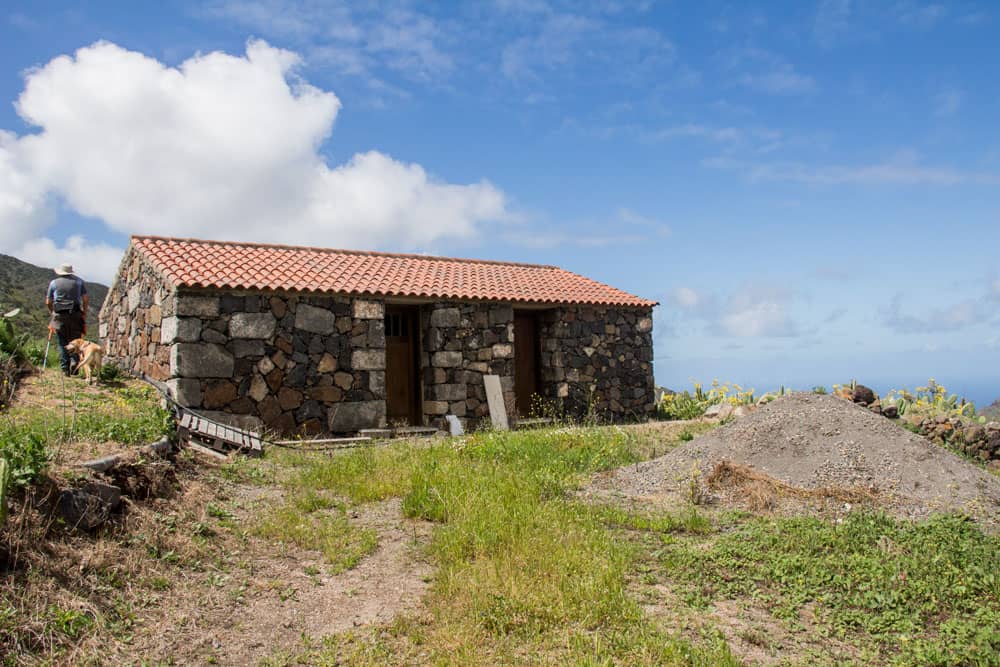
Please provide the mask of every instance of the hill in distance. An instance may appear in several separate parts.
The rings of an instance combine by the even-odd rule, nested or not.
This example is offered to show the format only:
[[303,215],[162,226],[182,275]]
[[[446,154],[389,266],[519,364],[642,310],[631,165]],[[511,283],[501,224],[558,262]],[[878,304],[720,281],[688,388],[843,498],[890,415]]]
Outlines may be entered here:
[[[47,327],[49,316],[45,303],[46,290],[49,283],[55,276],[52,269],[36,266],[7,255],[0,254],[0,314],[20,307],[21,313],[13,320],[18,332],[28,333],[34,338],[43,338],[47,336]],[[88,337],[95,338],[98,330],[98,314],[108,291],[108,287],[99,283],[86,281],[91,306],[87,316],[88,328]]]

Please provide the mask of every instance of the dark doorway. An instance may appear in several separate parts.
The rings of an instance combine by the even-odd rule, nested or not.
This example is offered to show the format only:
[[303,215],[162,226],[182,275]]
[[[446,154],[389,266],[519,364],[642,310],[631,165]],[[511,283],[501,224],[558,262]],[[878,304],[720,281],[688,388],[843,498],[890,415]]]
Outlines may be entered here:
[[532,311],[515,311],[514,318],[515,395],[516,410],[519,416],[528,417],[537,406],[533,404],[540,385],[539,368],[540,343],[538,333],[538,320],[537,313]]
[[386,353],[386,368],[385,375],[387,420],[391,423],[404,423],[419,426],[422,422],[418,362],[419,334],[418,325],[418,312],[416,308],[400,306],[387,306],[385,317]]

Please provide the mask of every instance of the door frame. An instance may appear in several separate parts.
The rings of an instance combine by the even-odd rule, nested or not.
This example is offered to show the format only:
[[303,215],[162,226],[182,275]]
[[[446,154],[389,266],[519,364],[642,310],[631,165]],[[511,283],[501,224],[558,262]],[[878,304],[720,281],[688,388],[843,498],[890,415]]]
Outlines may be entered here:
[[[514,329],[515,333],[514,348],[515,396],[515,409],[523,419],[530,415],[530,406],[528,414],[521,415],[517,405],[521,399],[521,394],[519,390],[518,371],[519,362],[517,334],[517,322],[518,318],[530,320],[533,332],[534,342],[532,349],[532,367],[534,391],[531,395],[542,397],[543,388],[541,370],[541,362],[542,356],[541,351],[542,343],[540,334],[541,326],[540,309],[524,309],[516,308],[514,312]],[[531,401],[530,397],[526,400]]]
[[[389,315],[401,315],[406,319],[409,331],[408,340],[412,379],[410,390],[411,397],[409,409],[408,420],[412,426],[420,426],[423,422],[423,385],[420,364],[421,334],[419,305],[385,303],[384,321],[388,321]],[[388,389],[392,381],[389,373],[388,360],[389,330],[385,329],[387,362],[385,372],[386,399],[388,403]]]

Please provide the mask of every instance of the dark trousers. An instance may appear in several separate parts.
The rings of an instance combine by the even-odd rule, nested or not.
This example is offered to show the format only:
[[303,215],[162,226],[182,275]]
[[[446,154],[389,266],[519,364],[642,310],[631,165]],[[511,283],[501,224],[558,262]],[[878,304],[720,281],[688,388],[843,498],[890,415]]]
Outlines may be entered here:
[[64,373],[69,374],[75,364],[79,362],[79,358],[75,355],[70,354],[66,349],[66,345],[82,336],[83,330],[83,316],[81,312],[72,312],[74,313],[55,314],[52,320],[52,325],[56,332],[59,347],[61,368]]

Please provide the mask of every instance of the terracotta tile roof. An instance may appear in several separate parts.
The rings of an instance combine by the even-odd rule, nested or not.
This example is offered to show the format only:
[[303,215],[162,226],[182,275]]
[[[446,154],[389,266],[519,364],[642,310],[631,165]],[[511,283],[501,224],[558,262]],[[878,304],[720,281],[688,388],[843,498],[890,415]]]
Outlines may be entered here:
[[493,300],[542,304],[582,304],[648,307],[657,304],[554,266],[360,251],[142,236],[134,236],[132,245],[159,268],[167,279],[179,287],[254,290],[276,290],[464,300]]

